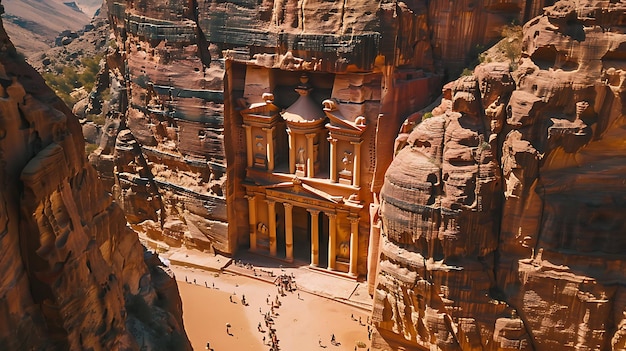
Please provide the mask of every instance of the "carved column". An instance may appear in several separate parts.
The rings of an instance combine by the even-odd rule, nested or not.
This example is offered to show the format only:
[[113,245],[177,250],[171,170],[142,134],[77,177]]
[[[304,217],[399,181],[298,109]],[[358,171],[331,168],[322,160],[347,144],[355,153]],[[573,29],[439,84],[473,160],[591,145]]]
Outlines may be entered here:
[[256,251],[257,247],[256,224],[257,221],[256,216],[256,195],[245,195],[248,201],[249,217],[249,224],[250,246],[250,251]]
[[315,161],[314,156],[314,138],[316,134],[314,133],[309,133],[311,134],[306,134],[307,142],[307,177],[314,177],[314,165]]
[[289,159],[289,170],[290,174],[295,174],[296,153],[295,146],[295,137],[292,133],[290,129],[288,127],[287,131],[288,135]]
[[358,217],[350,216],[349,219],[351,223],[350,242],[350,261],[349,274],[357,277],[357,267],[358,245],[358,225],[359,219]]
[[329,218],[329,226],[328,261],[328,270],[335,270],[336,266],[336,217],[337,217],[335,213],[326,213]]
[[263,128],[263,129],[266,133],[266,145],[267,161],[268,169],[270,172],[274,170],[275,157],[274,152],[274,140],[273,135],[274,127],[270,127],[272,128]]
[[275,201],[271,200],[266,200],[268,206],[269,228],[269,237],[270,255],[276,256],[277,252],[276,231],[276,220]]
[[306,210],[310,213],[311,221],[311,266],[319,266],[319,215],[320,211],[313,209]]
[[353,167],[353,186],[358,187],[360,186],[360,150],[361,142],[352,142],[350,143],[354,146]]
[[253,158],[252,131],[252,127],[244,124],[243,127],[245,128],[246,136],[246,140],[247,160],[247,167],[252,167],[253,165]]
[[328,140],[330,144],[330,179],[333,183],[337,182],[337,172],[336,145],[337,139],[330,137],[329,136]]
[[289,203],[283,203],[285,211],[285,235],[286,257],[286,261],[293,262],[293,226],[292,213],[293,205]]

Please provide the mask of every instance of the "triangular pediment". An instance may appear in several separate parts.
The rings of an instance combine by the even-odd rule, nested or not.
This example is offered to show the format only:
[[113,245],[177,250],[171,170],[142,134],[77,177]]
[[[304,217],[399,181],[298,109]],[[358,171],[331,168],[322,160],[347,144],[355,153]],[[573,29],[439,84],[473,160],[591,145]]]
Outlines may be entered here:
[[261,117],[271,117],[277,115],[281,109],[277,106],[270,102],[262,102],[251,104],[248,108],[241,110],[241,114],[244,115],[254,116]]
[[276,184],[265,186],[266,192],[270,192],[273,190],[280,192],[292,194],[296,194],[300,196],[304,196],[310,198],[320,201],[334,204],[338,204],[343,202],[343,196],[334,196],[325,192],[303,183],[299,178],[295,177],[291,182],[284,182]]
[[340,129],[345,131],[359,134],[363,132],[366,128],[365,121],[364,117],[356,117],[353,121],[343,114],[336,101],[330,99],[323,102],[324,106],[324,112],[330,121],[330,126],[333,128]]

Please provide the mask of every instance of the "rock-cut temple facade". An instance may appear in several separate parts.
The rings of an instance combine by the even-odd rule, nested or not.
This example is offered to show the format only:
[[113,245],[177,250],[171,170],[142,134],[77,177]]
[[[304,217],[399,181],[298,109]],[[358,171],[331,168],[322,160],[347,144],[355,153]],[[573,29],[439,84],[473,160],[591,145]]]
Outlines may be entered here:
[[[243,184],[248,202],[248,208],[250,251],[262,252],[291,261],[295,259],[310,261],[311,266],[357,275],[359,259],[367,250],[359,250],[359,246],[366,247],[368,215],[360,198],[362,163],[362,146],[367,125],[365,117],[355,114],[343,116],[333,100],[323,100],[324,107],[315,100],[314,89],[309,83],[309,75],[301,74],[295,90],[298,94],[297,99],[283,111],[274,104],[274,95],[266,92],[261,96],[263,101],[252,104],[241,110],[246,140],[246,176]],[[251,67],[249,80],[271,79],[273,71]]]

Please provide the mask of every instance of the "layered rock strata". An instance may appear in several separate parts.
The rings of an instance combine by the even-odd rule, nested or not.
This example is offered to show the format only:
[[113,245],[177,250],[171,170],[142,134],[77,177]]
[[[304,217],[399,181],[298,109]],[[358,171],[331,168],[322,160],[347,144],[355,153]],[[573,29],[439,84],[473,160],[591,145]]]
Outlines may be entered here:
[[223,65],[215,48],[208,45],[197,28],[194,9],[189,1],[162,3],[145,2],[129,3],[110,1],[108,5],[109,20],[114,31],[116,48],[112,48],[99,77],[98,90],[85,105],[85,113],[103,113],[106,117],[98,147],[90,156],[90,161],[99,171],[106,184],[123,208],[129,221],[135,228],[149,237],[171,246],[185,245],[202,249],[214,249],[224,252],[232,252],[232,244],[228,237],[224,188],[225,174],[222,103],[223,98],[222,83]]
[[[295,97],[289,93],[297,83],[298,74],[283,78],[264,73],[266,81],[252,82],[248,76],[248,66],[271,72],[318,72],[318,87],[328,91],[318,102],[330,97],[345,104],[350,113],[363,114],[371,127],[373,143],[362,159],[372,159],[366,167],[373,177],[363,182],[361,198],[366,198],[365,207],[372,201],[371,192],[379,193],[385,171],[392,157],[393,137],[402,121],[410,112],[427,104],[446,71],[460,71],[479,46],[485,45],[499,38],[502,25],[536,15],[544,2],[461,2],[450,8],[448,2],[398,1],[373,2],[363,1],[168,1],[129,1],[111,0],[107,2],[111,22],[117,38],[117,51],[110,56],[107,77],[114,77],[112,84],[128,103],[112,110],[101,147],[90,159],[117,194],[132,222],[156,239],[165,240],[172,245],[188,244],[230,252],[248,245],[248,224],[243,221],[225,221],[246,213],[248,204],[243,197],[242,182],[245,176],[244,134],[237,111],[261,100],[262,93],[275,93],[274,89],[281,85],[281,94],[275,94],[279,108],[287,108]],[[230,82],[222,82],[223,60],[231,60]],[[131,131],[117,147],[118,127]],[[383,114],[385,123],[378,124],[378,114]],[[133,148],[128,145],[129,138],[134,139]],[[186,202],[194,202],[193,206],[182,206]],[[229,95],[224,102],[222,90]],[[363,244],[367,248],[368,238],[363,238]]]
[[94,169],[86,163],[83,138],[78,120],[45,84],[42,78],[16,52],[4,30],[0,28],[0,116],[0,165],[0,268],[3,277],[0,286],[0,345],[4,350],[191,350],[183,327],[181,303],[173,275],[155,255],[145,250],[127,224],[122,210],[107,193]]
[[624,350],[624,286],[625,242],[620,236],[626,225],[623,216],[626,187],[623,182],[624,162],[623,70],[624,62],[623,4],[605,2],[572,2],[560,1],[524,26],[523,50],[518,69],[509,74],[508,64],[487,64],[444,88],[442,104],[432,112],[434,116],[416,126],[387,172],[381,196],[382,239],[373,315],[376,328],[372,343],[373,349],[504,350]]

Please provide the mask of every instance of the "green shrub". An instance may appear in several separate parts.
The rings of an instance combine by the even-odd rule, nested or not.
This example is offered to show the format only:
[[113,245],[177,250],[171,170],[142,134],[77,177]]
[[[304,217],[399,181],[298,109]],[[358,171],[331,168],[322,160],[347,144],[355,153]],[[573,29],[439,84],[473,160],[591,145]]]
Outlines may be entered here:
[[87,143],[85,145],[85,154],[88,155],[89,155],[98,148],[98,146],[97,144]]
[[473,70],[468,68],[464,68],[462,72],[461,71],[461,76],[471,76],[473,74]]
[[101,114],[88,114],[86,117],[87,120],[92,122],[96,124],[97,125],[102,126],[105,124],[105,120],[106,120],[105,116]]
[[68,106],[72,107],[77,101],[69,95],[76,88],[84,87],[87,92],[93,89],[99,69],[99,63],[102,58],[102,54],[89,58],[83,58],[81,61],[82,68],[80,71],[71,66],[66,66],[58,65],[53,68],[56,73],[44,73],[43,76],[46,82],[55,92]]

